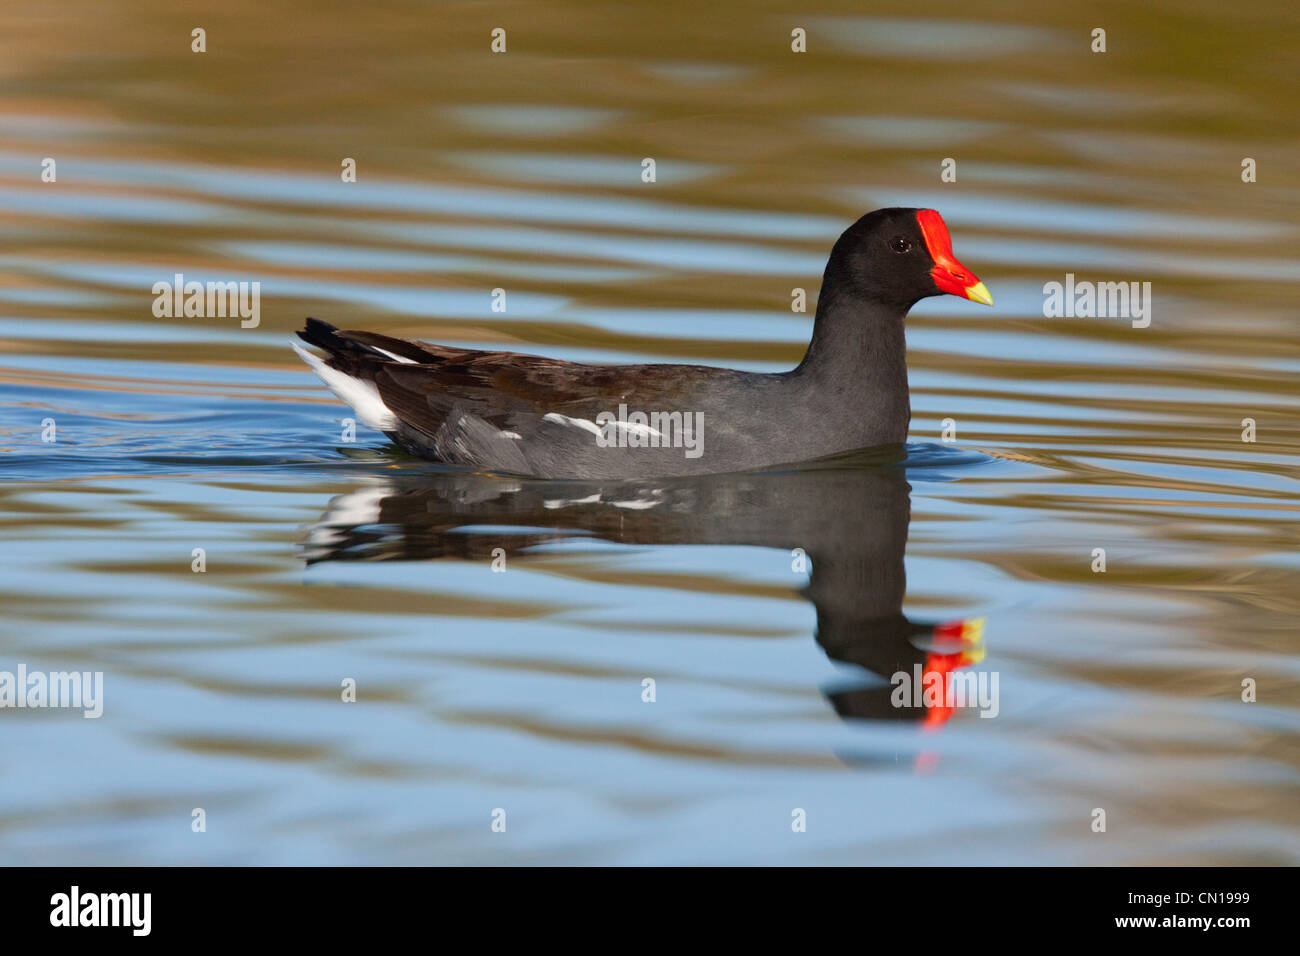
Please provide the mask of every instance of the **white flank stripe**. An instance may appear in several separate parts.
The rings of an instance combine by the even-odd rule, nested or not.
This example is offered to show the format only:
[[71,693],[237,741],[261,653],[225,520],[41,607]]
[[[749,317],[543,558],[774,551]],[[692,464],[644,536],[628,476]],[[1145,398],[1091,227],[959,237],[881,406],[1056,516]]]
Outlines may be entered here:
[[632,499],[634,500],[617,501],[609,502],[615,507],[626,509],[641,510],[652,508],[661,503],[655,499]]
[[662,433],[648,424],[632,423],[615,420],[609,423],[629,433],[650,436],[662,437]]
[[542,420],[581,428],[599,436],[603,434],[601,427],[593,421],[566,416],[559,413],[547,413]]
[[545,499],[543,505],[545,509],[552,510],[561,508],[572,505],[579,505],[591,503],[598,503],[601,499],[600,493],[596,493],[587,497],[578,499]]

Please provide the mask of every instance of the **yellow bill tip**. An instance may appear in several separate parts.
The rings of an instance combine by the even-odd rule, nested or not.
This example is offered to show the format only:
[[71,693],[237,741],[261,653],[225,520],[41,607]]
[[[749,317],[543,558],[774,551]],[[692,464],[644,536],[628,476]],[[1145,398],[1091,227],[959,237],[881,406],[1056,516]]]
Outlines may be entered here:
[[968,299],[993,307],[994,302],[992,297],[985,286],[983,282],[978,282],[973,285],[965,288],[965,293]]

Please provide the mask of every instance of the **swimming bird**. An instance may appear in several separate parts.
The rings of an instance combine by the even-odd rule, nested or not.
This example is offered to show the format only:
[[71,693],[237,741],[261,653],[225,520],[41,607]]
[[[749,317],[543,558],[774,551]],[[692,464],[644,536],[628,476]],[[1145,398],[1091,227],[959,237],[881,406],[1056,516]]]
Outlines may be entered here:
[[904,443],[910,420],[904,324],[909,309],[922,298],[948,293],[992,306],[985,284],[955,259],[948,230],[939,213],[931,209],[885,208],[866,214],[844,231],[832,248],[823,278],[810,343],[801,363],[787,372],[766,373],[684,364],[591,365],[519,353],[455,348],[363,331],[344,331],[311,317],[297,336],[326,353],[322,357],[293,343],[296,351],[358,418],[417,456],[480,470],[546,478],[621,479],[732,472],[812,460],[860,448]]

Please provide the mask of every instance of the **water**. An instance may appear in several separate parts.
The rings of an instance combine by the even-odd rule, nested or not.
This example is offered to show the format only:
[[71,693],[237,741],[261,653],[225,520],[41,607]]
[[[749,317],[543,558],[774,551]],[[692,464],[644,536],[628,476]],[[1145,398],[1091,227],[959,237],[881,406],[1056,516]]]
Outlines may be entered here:
[[[363,19],[349,5],[224,3],[182,13],[163,3],[98,4],[61,19],[0,10],[0,589],[0,669],[103,671],[104,716],[64,710],[0,710],[0,860],[9,863],[1296,863],[1300,858],[1300,655],[1298,581],[1297,225],[1294,174],[1297,11],[1183,2],[1056,12],[943,2],[919,20],[903,5],[821,4],[816,18],[766,6],[395,6]],[[798,361],[811,323],[789,309],[793,287],[815,292],[829,244],[862,211],[889,204],[937,206],[998,307],[929,299],[908,319],[914,425],[904,462],[865,455],[767,474],[605,485],[469,474],[406,458],[366,429],[344,442],[340,407],[287,348],[304,315],[429,340],[598,361],[700,361],[769,371]],[[998,679],[997,716],[889,707],[886,675],[924,661]],[[1065,276],[1153,283],[1154,321],[1042,318],[1042,285]],[[179,271],[188,279],[262,282],[261,320],[154,318],[150,287]],[[1108,28],[1110,53],[1087,51],[1093,20]],[[488,54],[488,30],[508,27],[508,54]],[[809,53],[788,52],[792,26],[809,30]],[[193,26],[208,29],[208,53],[189,52]],[[957,159],[957,183],[939,182],[942,158]],[[657,182],[641,183],[642,158],[657,158]],[[1258,161],[1258,183],[1240,181],[1245,156]],[[358,182],[339,181],[344,157],[357,160]],[[57,160],[57,183],[39,181],[44,157]],[[491,289],[508,290],[507,312],[491,311]]]

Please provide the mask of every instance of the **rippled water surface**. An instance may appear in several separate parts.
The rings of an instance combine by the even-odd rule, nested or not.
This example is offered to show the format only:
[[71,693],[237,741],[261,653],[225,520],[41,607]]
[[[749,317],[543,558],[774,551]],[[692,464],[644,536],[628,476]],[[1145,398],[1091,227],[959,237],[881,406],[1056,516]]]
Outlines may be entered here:
[[[0,10],[0,669],[103,671],[105,712],[0,709],[0,861],[10,863],[1300,863],[1300,511],[1296,68],[1300,13],[1287,5],[1165,2],[1089,5],[821,3],[813,14],[778,5],[224,3],[76,3]],[[905,462],[868,454],[764,474],[602,485],[473,474],[406,458],[365,427],[346,443],[340,406],[287,348],[304,316],[435,341],[600,361],[692,361],[774,371],[798,362],[812,323],[789,306],[794,287],[815,295],[830,243],[859,214],[885,204],[937,207],[998,305],[927,299],[907,322],[914,421]],[[1043,286],[1064,277],[1151,282],[1153,320],[1043,318]],[[891,707],[889,675],[923,665],[997,677],[997,712]],[[173,277],[261,283],[261,320],[154,317],[151,286]],[[489,32],[507,28],[507,53],[489,53]],[[1089,52],[1095,26],[1108,29],[1108,53]],[[790,52],[792,28],[808,30],[808,53]],[[207,53],[190,52],[193,27],[207,29]],[[1258,182],[1242,183],[1242,158],[1257,161]],[[343,158],[355,158],[359,181],[341,182]]]

